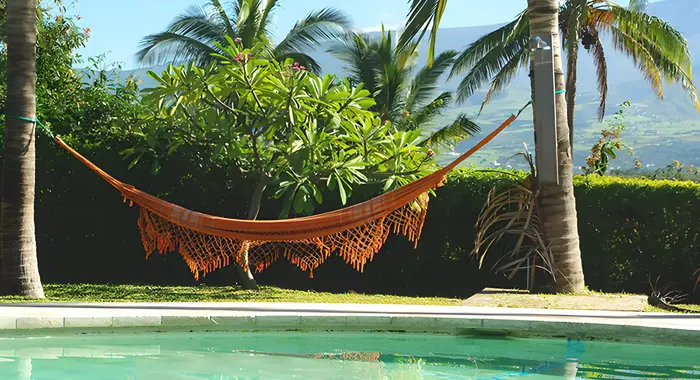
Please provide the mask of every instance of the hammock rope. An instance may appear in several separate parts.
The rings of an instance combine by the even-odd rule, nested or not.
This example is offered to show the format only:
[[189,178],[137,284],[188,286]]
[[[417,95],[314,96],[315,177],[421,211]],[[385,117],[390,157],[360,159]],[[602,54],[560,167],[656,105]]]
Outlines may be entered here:
[[[138,205],[140,210],[138,224],[147,259],[152,253],[176,252],[183,257],[196,279],[233,262],[244,267],[247,263],[256,272],[262,271],[282,255],[313,277],[313,271],[335,252],[356,270],[362,272],[366,263],[372,260],[391,233],[405,236],[417,246],[427,212],[429,190],[444,185],[448,173],[488,143],[515,120],[533,101],[529,101],[517,114],[513,114],[497,128],[467,151],[445,167],[400,188],[355,205],[323,214],[284,220],[248,220],[224,218],[192,211],[158,198],[112,177],[68,145],[37,120],[14,116],[6,116],[34,123],[44,128],[56,143],[121,193],[125,202]],[[244,259],[248,252],[248,262]]]

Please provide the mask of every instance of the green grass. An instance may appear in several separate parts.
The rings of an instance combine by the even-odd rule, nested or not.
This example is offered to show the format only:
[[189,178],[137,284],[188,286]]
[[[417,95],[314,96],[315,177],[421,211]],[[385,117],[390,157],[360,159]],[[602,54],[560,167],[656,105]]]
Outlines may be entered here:
[[[106,302],[284,302],[309,303],[389,304],[432,305],[454,306],[461,305],[519,308],[570,309],[583,310],[595,310],[604,300],[606,310],[630,310],[623,307],[624,298],[639,297],[634,295],[587,292],[583,294],[558,295],[544,294],[501,294],[484,297],[480,295],[468,300],[434,297],[408,297],[385,295],[372,295],[352,293],[338,294],[310,291],[283,289],[264,285],[259,292],[246,291],[236,286],[151,286],[74,284],[66,285],[44,284],[46,299],[38,302],[85,302],[89,303]],[[0,303],[20,303],[37,302],[19,297],[0,297]],[[664,312],[645,304],[640,304],[637,311]],[[700,311],[700,305],[680,305],[684,308]],[[581,296],[596,296],[582,299]]]
[[[146,286],[124,285],[98,285],[76,284],[66,285],[44,284],[46,299],[39,302],[286,302],[309,303],[348,303],[371,304],[403,304],[426,305],[459,305],[462,300],[445,298],[409,297],[378,295],[368,295],[351,293],[345,294],[337,294],[309,291],[283,289],[264,285],[259,292],[250,292],[234,286]],[[37,302],[19,297],[0,297],[0,303],[8,303]]]

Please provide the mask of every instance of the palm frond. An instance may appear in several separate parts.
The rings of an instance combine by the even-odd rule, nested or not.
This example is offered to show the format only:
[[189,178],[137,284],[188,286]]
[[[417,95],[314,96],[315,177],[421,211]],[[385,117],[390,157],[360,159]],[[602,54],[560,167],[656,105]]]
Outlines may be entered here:
[[453,50],[449,50],[440,54],[434,61],[433,66],[426,66],[419,71],[415,76],[407,90],[405,105],[406,110],[412,113],[419,107],[423,106],[430,98],[437,88],[437,83],[440,78],[453,63],[456,56],[457,52]]
[[409,49],[405,50],[394,49],[393,42],[393,34],[390,30],[385,33],[382,29],[382,39],[377,43],[372,43],[371,48],[376,52],[379,62],[377,89],[375,96],[377,103],[377,109],[382,119],[396,121],[404,114],[405,95],[406,85],[415,61],[416,52]]
[[484,98],[480,107],[479,114],[482,112],[485,107],[491,100],[493,96],[497,94],[510,83],[520,69],[529,65],[530,57],[528,49],[522,49],[513,56],[501,69],[494,77],[492,80],[487,93]]
[[185,61],[194,61],[200,64],[210,62],[210,54],[218,51],[213,47],[215,42],[222,42],[225,34],[225,27],[216,16],[208,12],[203,8],[198,6],[192,6],[174,20],[163,32],[147,36],[142,39],[139,46],[140,50],[136,54],[136,58],[140,65],[151,65]]
[[[459,102],[462,102],[472,95],[493,78],[495,74],[502,72],[505,67],[507,69],[504,74],[514,73],[523,63],[522,55],[528,51],[529,45],[529,34],[527,34],[495,46],[476,62],[469,73],[464,77],[458,86],[457,93]],[[504,75],[499,78],[501,83],[499,89],[505,85],[504,79],[511,79],[513,75]]]
[[428,66],[432,66],[435,52],[435,44],[439,25],[447,4],[447,0],[408,0],[411,5],[408,14],[407,21],[404,27],[397,45],[397,50],[403,50],[412,42],[416,43],[421,40],[430,25],[431,31],[428,53]]
[[434,131],[424,140],[419,144],[420,146],[439,147],[449,147],[481,131],[480,127],[465,115],[461,114],[450,124]]
[[263,5],[261,0],[238,0],[238,4],[236,4],[236,9],[238,10],[236,23],[237,37],[241,38],[244,46],[251,47],[255,45],[256,41],[260,35],[260,22],[262,15],[260,11]]
[[605,115],[608,89],[607,72],[607,65],[603,46],[596,28],[591,28],[596,43],[595,44],[590,52],[593,58],[593,62],[596,69],[596,74],[598,85],[598,90],[600,98],[600,101],[598,109],[598,120],[602,121]]
[[675,29],[668,23],[654,16],[647,15],[646,13],[634,11],[621,7],[614,7],[613,11],[615,14],[615,25],[619,30],[635,39],[643,39],[646,43],[655,47],[657,51],[679,66],[682,70],[689,71],[692,64],[688,43],[679,31]]
[[221,22],[225,25],[226,29],[227,35],[234,39],[235,35],[235,32],[232,25],[230,20],[224,8],[219,0],[210,0],[211,4],[215,11],[219,16]]
[[553,276],[555,272],[552,252],[544,241],[538,209],[538,195],[536,174],[532,160],[527,153],[520,153],[529,162],[531,169],[531,174],[521,182],[505,188],[494,187],[490,192],[475,225],[477,232],[474,248],[472,254],[478,258],[481,267],[489,252],[501,243],[508,246],[512,246],[506,253],[496,259],[493,267],[493,271],[505,271],[511,279],[519,270],[529,270],[529,285],[531,289],[536,268],[541,268]]
[[474,65],[495,49],[514,40],[521,40],[529,37],[529,19],[526,11],[521,13],[511,22],[481,37],[469,45],[456,59],[450,74],[450,78],[471,70]]
[[330,8],[324,8],[322,10],[310,13],[303,19],[297,22],[287,35],[275,48],[275,54],[276,56],[294,52],[299,52],[309,49],[317,48],[322,42],[335,41],[339,41],[344,38],[351,23],[347,15],[341,11]]
[[136,53],[137,60],[140,64],[145,66],[169,63],[188,62],[193,62],[200,66],[205,66],[214,60],[212,54],[217,53],[221,53],[218,49],[196,39],[178,34],[166,32],[147,36],[143,40],[143,45],[148,45]]
[[265,7],[262,12],[260,20],[260,29],[266,33],[264,34],[270,34],[271,30],[270,31],[271,23],[271,17],[275,10],[279,6],[278,0],[268,0],[264,3]]
[[[675,82],[681,84],[696,108],[700,113],[700,103],[697,92],[692,80],[692,61],[687,42],[680,33],[665,22],[654,16],[620,7],[614,7],[616,18],[615,24],[608,28],[612,35],[617,48],[629,54],[638,65],[647,78],[653,77],[652,85],[658,96],[662,99],[663,93],[661,82],[661,75],[669,82]],[[649,58],[643,62],[639,57]],[[648,68],[653,64],[653,69]],[[636,57],[633,53],[638,53]],[[653,71],[651,76],[649,71]]]
[[345,64],[344,69],[349,73],[349,77],[354,84],[363,83],[366,89],[374,95],[378,88],[379,79],[378,75],[382,66],[381,61],[377,53],[372,47],[371,41],[368,36],[354,33],[348,33],[344,40],[331,46],[327,51],[340,60]]
[[652,87],[654,91],[659,98],[663,99],[662,77],[654,58],[645,45],[616,27],[609,28],[612,38],[614,48],[628,55],[637,66],[639,70]]
[[441,115],[444,110],[452,104],[452,92],[444,92],[429,103],[409,116],[401,119],[398,123],[400,130],[412,130],[426,127],[431,124],[432,120]]

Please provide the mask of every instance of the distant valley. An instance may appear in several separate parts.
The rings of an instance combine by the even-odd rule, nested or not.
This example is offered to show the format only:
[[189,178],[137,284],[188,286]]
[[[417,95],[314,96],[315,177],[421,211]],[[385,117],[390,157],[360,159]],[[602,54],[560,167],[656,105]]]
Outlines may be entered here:
[[[609,79],[608,116],[617,111],[620,103],[629,100],[633,106],[625,112],[627,128],[623,137],[635,150],[644,165],[651,169],[665,166],[677,159],[687,165],[700,165],[700,116],[684,92],[678,86],[666,85],[663,102],[657,98],[629,59],[614,50],[611,41],[604,41],[608,65]],[[606,122],[599,124],[596,119],[598,101],[595,76],[592,61],[586,57],[582,48],[580,58],[575,138],[575,165],[583,165],[589,149],[594,144]],[[498,167],[522,167],[521,161],[505,162],[508,158],[523,150],[523,144],[534,150],[531,112],[527,111],[512,126],[476,155],[468,161],[467,165]],[[688,41],[696,62],[700,61],[700,3],[696,0],[665,0],[650,4],[648,12],[665,20],[682,32]],[[529,81],[525,72],[521,72],[510,87],[489,104],[476,120],[485,133],[489,131],[527,102],[530,96]],[[449,49],[462,50],[467,44],[498,26],[482,26],[476,27],[440,29],[437,48],[440,52]],[[476,94],[465,103],[456,105],[443,115],[441,122],[447,123],[462,112],[476,118],[484,93]],[[329,54],[320,51],[313,53],[323,67],[324,72],[343,75],[343,64]],[[154,83],[146,74],[147,70],[162,71],[164,67],[122,71],[119,75],[122,79],[130,75],[143,80],[142,87],[153,87]],[[455,152],[443,152],[440,157],[441,162],[447,162],[455,155],[469,148],[474,142],[470,139],[457,146]],[[624,152],[612,166],[631,167],[632,160]],[[443,81],[442,90],[455,90],[459,80]],[[422,44],[419,49],[420,56],[425,57],[426,45]],[[700,76],[700,65],[696,63],[693,72]],[[700,79],[695,84],[700,87]]]

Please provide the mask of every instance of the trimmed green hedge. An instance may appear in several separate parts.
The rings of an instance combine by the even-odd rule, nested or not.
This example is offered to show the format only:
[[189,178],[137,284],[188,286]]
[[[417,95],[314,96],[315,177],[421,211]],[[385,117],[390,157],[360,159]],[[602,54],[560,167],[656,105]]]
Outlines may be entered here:
[[648,291],[650,278],[654,283],[660,275],[659,285],[677,282],[691,293],[694,282],[693,274],[700,266],[700,184],[688,181],[649,180],[643,178],[579,177],[575,179],[575,186],[584,272],[589,287],[607,291],[622,291],[639,292]]
[[[693,273],[700,265],[700,220],[700,185],[695,183],[623,178],[577,177],[575,181],[582,253],[586,282],[591,289],[613,292],[644,292],[649,289],[648,280],[661,276],[660,284],[676,281],[688,292],[692,291]],[[179,255],[154,256],[145,261],[136,222],[139,212],[124,205],[118,193],[75,160],[62,153],[46,139],[39,139],[37,222],[40,269],[44,282],[72,282],[188,285],[196,284]],[[481,271],[471,255],[475,232],[473,227],[489,190],[495,186],[506,186],[526,174],[513,171],[514,176],[461,168],[451,174],[447,183],[430,202],[429,212],[420,243],[416,249],[402,237],[392,237],[363,274],[357,273],[335,256],[314,273],[314,279],[282,260],[257,277],[261,283],[292,288],[411,295],[467,296],[488,286],[524,286],[523,277],[508,282],[503,275],[490,273],[490,262]],[[117,177],[171,201],[196,210],[233,217],[243,217],[252,187],[221,172],[195,170],[187,159],[173,156],[156,177],[149,174],[147,164],[128,171],[118,155],[119,143],[109,147],[78,147],[99,165]],[[209,274],[203,282],[218,285],[236,282],[235,270],[228,268]],[[263,205],[263,217],[272,218],[280,211],[278,202],[268,200]],[[332,209],[339,205],[327,204],[323,208]]]

